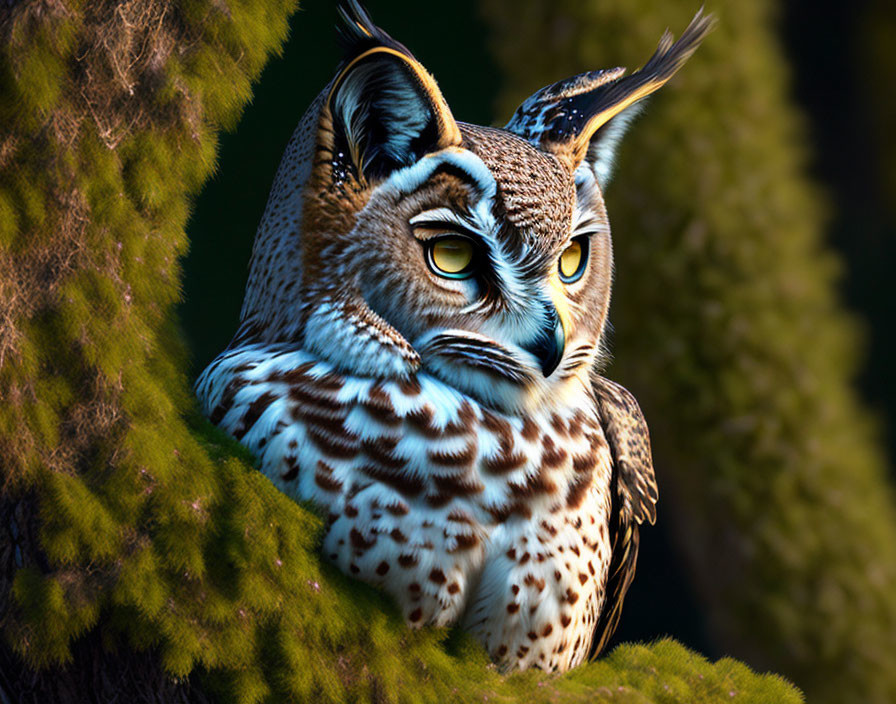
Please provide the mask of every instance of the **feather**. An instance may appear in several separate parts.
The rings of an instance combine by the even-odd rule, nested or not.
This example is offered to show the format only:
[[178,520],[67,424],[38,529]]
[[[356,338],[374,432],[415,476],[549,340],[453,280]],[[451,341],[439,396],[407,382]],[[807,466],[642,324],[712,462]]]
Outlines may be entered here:
[[615,631],[619,621],[625,596],[634,578],[639,546],[639,527],[645,520],[653,524],[656,518],[655,505],[659,497],[653,467],[647,426],[637,402],[631,394],[621,386],[594,374],[592,384],[599,415],[613,460],[611,492],[613,502],[610,525],[612,552],[603,608],[596,627],[590,656],[595,657],[604,649]]
[[[678,41],[674,41],[668,30],[663,35],[655,52],[641,69],[627,76],[624,68],[587,72],[545,87],[524,102],[517,110],[506,128],[549,152],[569,158],[576,167],[585,157],[592,139],[603,125],[664,85],[687,61],[714,25],[714,16],[704,15],[701,7]],[[621,134],[615,130],[609,134],[614,147]]]

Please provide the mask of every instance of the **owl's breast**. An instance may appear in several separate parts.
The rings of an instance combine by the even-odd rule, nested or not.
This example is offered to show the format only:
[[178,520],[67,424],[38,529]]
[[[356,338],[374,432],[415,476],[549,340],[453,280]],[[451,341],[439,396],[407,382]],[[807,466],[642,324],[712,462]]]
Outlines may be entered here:
[[209,417],[256,453],[262,470],[284,493],[322,505],[329,513],[323,553],[346,573],[385,588],[397,599],[411,625],[451,623],[461,618],[505,667],[535,664],[550,669],[567,669],[587,649],[600,606],[609,562],[610,456],[591,396],[584,384],[572,385],[561,399],[523,418],[490,410],[433,377],[422,374],[402,382],[342,376],[304,352],[268,346],[252,345],[223,354],[203,373],[196,388]]

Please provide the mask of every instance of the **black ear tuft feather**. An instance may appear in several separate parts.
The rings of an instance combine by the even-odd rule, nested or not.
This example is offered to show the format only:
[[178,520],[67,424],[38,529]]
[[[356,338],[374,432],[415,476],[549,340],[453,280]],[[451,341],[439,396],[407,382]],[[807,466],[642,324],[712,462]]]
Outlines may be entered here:
[[351,158],[347,171],[357,175],[361,183],[379,182],[396,169],[411,165],[427,153],[461,143],[457,125],[434,80],[407,48],[376,26],[358,0],[342,0],[338,8],[340,19],[338,28],[345,54],[326,101],[326,109],[332,111],[333,154],[338,158]]
[[[665,84],[687,61],[714,25],[713,15],[704,15],[701,7],[677,42],[667,30],[663,35],[655,52],[641,69],[627,76],[622,68],[584,73],[543,88],[528,99],[521,105],[505,128],[532,142],[543,149],[569,160],[575,168],[587,157],[599,180],[606,180],[615,147],[632,112],[632,107]],[[617,123],[614,127],[609,124],[611,120]],[[605,140],[602,146],[594,143]]]
[[374,24],[367,10],[356,0],[341,0],[338,6],[339,22],[337,26],[337,31],[344,53],[342,66],[346,65],[369,49],[380,46],[385,46],[411,57],[410,50]]
[[[577,110],[580,122],[576,127],[580,131],[587,128],[587,120],[618,105],[626,105],[630,99],[639,100],[665,84],[691,57],[714,24],[713,15],[704,15],[701,7],[680,38],[676,42],[668,28],[664,33],[655,52],[641,69],[628,76],[621,75],[594,90],[570,100]],[[564,130],[563,120],[558,118],[552,124],[549,139],[566,139],[571,130]]]

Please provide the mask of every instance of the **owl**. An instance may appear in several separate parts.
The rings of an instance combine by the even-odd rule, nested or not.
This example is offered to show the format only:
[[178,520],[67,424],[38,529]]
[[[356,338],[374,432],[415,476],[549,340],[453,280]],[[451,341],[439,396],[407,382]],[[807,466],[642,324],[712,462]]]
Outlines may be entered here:
[[544,87],[523,103],[503,130],[457,122],[433,79],[408,50],[378,27],[354,0],[339,8],[345,57],[335,76],[306,112],[287,147],[256,236],[239,327],[231,343],[197,379],[197,395],[208,418],[253,451],[264,474],[285,494],[317,504],[327,515],[322,554],[349,575],[380,587],[394,597],[410,627],[459,625],[477,637],[502,671],[530,668],[564,672],[602,649],[613,632],[636,566],[639,524],[654,521],[657,497],[647,429],[636,401],[625,389],[601,376],[602,342],[610,297],[612,262],[610,230],[601,191],[609,177],[613,153],[637,102],[663,85],[693,53],[711,25],[700,12],[676,43],[667,32],[648,64],[628,77],[622,68],[590,72]]

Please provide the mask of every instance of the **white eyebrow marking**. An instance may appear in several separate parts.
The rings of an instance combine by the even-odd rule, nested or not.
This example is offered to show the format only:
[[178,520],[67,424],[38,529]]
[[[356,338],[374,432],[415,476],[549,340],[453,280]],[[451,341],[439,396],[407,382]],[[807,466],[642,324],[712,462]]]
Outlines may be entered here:
[[423,222],[438,222],[452,224],[464,229],[472,229],[479,233],[479,228],[475,220],[466,217],[449,208],[443,207],[424,211],[410,219],[409,223],[413,225]]
[[443,150],[426,155],[413,164],[393,172],[381,187],[399,193],[411,193],[430,177],[442,165],[452,166],[464,172],[474,183],[481,196],[492,200],[496,196],[497,186],[494,177],[482,160],[470,151],[457,147],[449,147]]
[[578,213],[574,223],[571,232],[572,237],[583,235],[591,235],[610,231],[606,224],[596,217],[590,212],[584,212],[579,217]]

